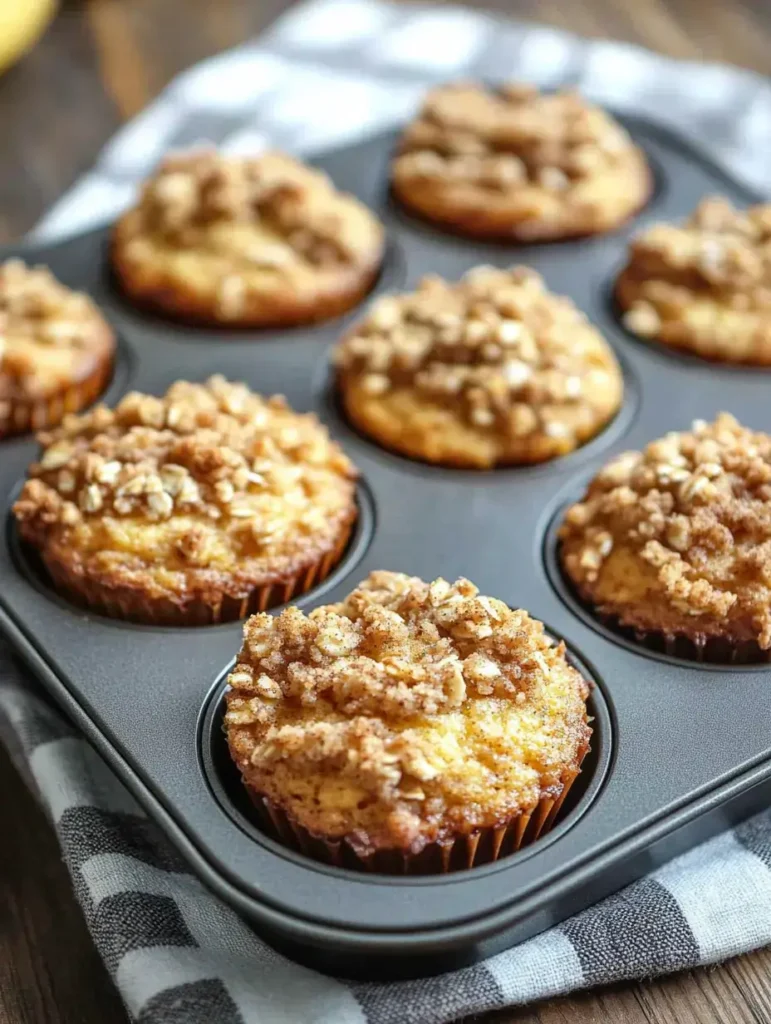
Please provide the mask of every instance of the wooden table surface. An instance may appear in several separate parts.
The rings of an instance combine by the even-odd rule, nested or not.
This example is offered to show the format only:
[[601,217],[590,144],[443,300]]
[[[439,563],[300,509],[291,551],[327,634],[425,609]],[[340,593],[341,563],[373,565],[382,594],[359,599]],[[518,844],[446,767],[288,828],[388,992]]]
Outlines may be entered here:
[[[4,140],[0,176],[0,238],[17,238],[70,183],[89,167],[103,143],[121,123],[144,107],[178,71],[199,59],[240,42],[261,30],[288,6],[287,0],[85,0],[67,4],[35,50],[0,80],[0,136]],[[127,1018],[93,947],[71,890],[52,830],[5,754],[0,750],[0,789],[4,826],[0,849],[0,1024],[121,1024]],[[767,73],[771,46],[771,6],[764,0],[487,0],[485,6],[589,35],[612,37],[646,45],[674,57],[726,61]],[[620,985],[485,1018],[503,1024],[609,1024],[620,1021],[637,1024],[764,1024],[771,1021],[771,951],[739,957],[717,968],[696,970],[658,980]]]

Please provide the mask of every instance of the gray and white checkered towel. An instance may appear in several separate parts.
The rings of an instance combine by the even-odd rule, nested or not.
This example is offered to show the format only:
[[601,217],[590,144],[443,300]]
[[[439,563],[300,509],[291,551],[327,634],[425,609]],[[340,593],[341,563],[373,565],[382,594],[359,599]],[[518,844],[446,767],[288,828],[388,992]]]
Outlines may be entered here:
[[[712,962],[771,942],[771,813],[766,813],[675,860],[668,866],[550,931],[478,965],[433,979],[385,984],[350,983],[327,978],[280,957],[190,875],[166,841],[92,749],[50,706],[37,688],[0,647],[0,719],[5,737],[51,814],[74,885],[96,943],[133,1017],[145,1024],[376,1024],[435,1024],[592,985]],[[753,74],[719,66],[677,64],[628,45],[583,41],[560,32],[446,7],[394,7],[376,0],[313,0],[295,9],[261,39],[198,65],[177,79],[154,104],[115,136],[92,171],[53,208],[38,229],[39,238],[74,232],[111,218],[130,201],[136,183],[167,148],[209,139],[233,151],[251,151],[268,143],[305,153],[345,143],[407,118],[428,83],[455,76],[520,77],[545,85],[573,84],[601,103],[663,120],[703,144],[737,176],[761,191],[771,187],[771,83]]]

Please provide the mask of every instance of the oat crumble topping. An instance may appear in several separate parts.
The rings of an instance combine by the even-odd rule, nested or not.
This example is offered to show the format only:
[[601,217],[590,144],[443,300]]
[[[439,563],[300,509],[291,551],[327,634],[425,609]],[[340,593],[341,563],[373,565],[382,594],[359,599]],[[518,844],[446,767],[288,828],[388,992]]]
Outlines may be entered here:
[[574,764],[578,749],[588,736],[585,718],[586,684],[566,660],[563,645],[554,644],[537,621],[495,599],[483,596],[469,580],[426,582],[403,574],[374,572],[341,603],[318,608],[307,615],[293,607],[276,616],[257,614],[245,625],[243,649],[229,679],[227,726],[231,747],[248,782],[300,815],[325,813],[324,830],[348,830],[355,818],[360,826],[379,814],[409,840],[452,819],[458,825],[506,818],[514,807],[532,807],[565,766]]
[[44,266],[29,267],[21,260],[13,259],[0,264],[0,414],[3,399],[16,395],[33,396],[53,390],[63,384],[76,382],[83,369],[103,348],[106,356],[112,347],[109,329],[95,305],[86,295],[65,287]]
[[56,542],[92,559],[93,567],[125,578],[153,569],[181,578],[186,569],[220,569],[247,573],[280,566],[281,559],[331,539],[352,509],[355,469],[314,416],[294,413],[280,395],[266,399],[217,375],[203,384],[176,382],[162,398],[130,392],[112,410],[102,405],[81,416],[68,415],[59,428],[40,435],[43,452],[13,509],[23,531],[37,543]]
[[356,302],[370,286],[382,259],[385,232],[376,217],[354,196],[338,192],[328,177],[284,154],[272,151],[255,157],[226,156],[210,150],[195,150],[169,156],[144,186],[138,205],[119,220],[113,236],[113,262],[124,287],[133,297],[185,318],[240,324],[299,323],[339,314]]
[[424,278],[415,293],[379,298],[366,317],[338,347],[334,358],[345,379],[357,379],[366,393],[375,397],[409,387],[429,401],[450,407],[475,428],[521,439],[540,432],[553,437],[572,437],[583,423],[583,413],[598,409],[607,420],[608,392],[621,392],[621,373],[609,346],[570,300],[549,293],[540,275],[526,267],[503,270],[482,266],[471,270],[455,285],[434,276]]
[[615,552],[624,551],[653,573],[656,590],[650,597],[663,596],[671,608],[687,616],[708,616],[717,619],[747,617],[761,647],[771,648],[771,436],[742,427],[731,415],[722,412],[712,424],[696,420],[690,432],[673,432],[647,446],[642,452],[626,452],[609,463],[593,480],[583,500],[569,508],[560,531],[564,563],[572,579],[590,595],[611,606],[614,595],[603,589],[603,570]]
[[663,223],[653,225],[632,241],[628,266],[623,276],[627,283],[620,297],[626,309],[623,321],[630,330],[642,336],[679,342],[705,355],[749,357],[762,352],[771,359],[771,204],[756,205],[740,212],[724,198],[712,197],[701,201],[691,216],[680,226]]
[[470,184],[493,195],[517,190],[525,183],[534,184],[550,193],[569,195],[578,185],[617,164],[619,157],[633,147],[627,132],[610,116],[570,90],[546,95],[530,85],[511,83],[494,92],[478,84],[461,82],[438,87],[428,94],[420,114],[403,135],[400,155],[395,162],[394,173],[399,178]]
[[322,267],[346,264],[355,260],[361,242],[346,213],[346,198],[336,192],[331,181],[324,173],[313,170],[283,154],[271,153],[252,158],[223,156],[214,150],[195,150],[168,156],[153,177],[145,184],[141,198],[142,225],[149,233],[157,233],[176,245],[194,247],[201,243],[202,232],[214,223],[242,224],[265,227],[272,237],[256,238],[239,254],[247,265],[279,273],[300,262]]

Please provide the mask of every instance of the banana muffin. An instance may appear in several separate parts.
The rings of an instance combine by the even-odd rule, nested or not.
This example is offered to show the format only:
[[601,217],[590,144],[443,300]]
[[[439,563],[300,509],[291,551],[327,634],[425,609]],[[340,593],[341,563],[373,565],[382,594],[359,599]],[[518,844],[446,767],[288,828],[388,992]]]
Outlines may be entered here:
[[44,267],[29,267],[21,260],[13,259],[0,264],[0,437],[57,425],[66,413],[80,410],[98,397],[109,381],[114,361],[115,341],[113,331],[90,298],[63,285]]
[[706,359],[738,364],[771,365],[771,204],[756,205],[742,211],[733,208],[728,200],[716,197],[701,201],[691,216],[680,226],[656,223],[631,241],[628,263],[616,282],[616,295],[626,328],[639,336]]
[[182,625],[227,621],[290,599],[322,580],[341,557],[356,517],[355,469],[314,416],[294,413],[280,396],[264,399],[240,385],[214,376],[205,385],[177,381],[162,398],[132,392],[113,410],[100,406],[84,416],[67,416],[59,429],[40,435],[43,451],[13,508],[22,538],[37,550],[57,590],[75,602],[102,613],[139,622]]
[[379,272],[384,246],[384,230],[374,215],[353,196],[337,192],[328,177],[279,152],[271,152],[255,158],[227,157],[206,149],[169,156],[144,186],[139,204],[120,219],[113,234],[112,262],[124,292],[136,302],[180,319],[240,327],[292,325],[328,319],[349,310],[369,291]]
[[437,277],[426,277],[414,293],[378,298],[367,315],[340,343],[334,355],[342,403],[353,424],[384,446],[419,460],[453,466],[483,469],[498,465],[536,463],[566,454],[596,434],[618,412],[623,396],[622,374],[610,347],[570,300],[550,293],[538,273],[522,266],[507,270],[478,266],[453,285]]
[[266,827],[311,856],[344,865],[390,872],[441,872],[492,861],[536,839],[550,827],[586,753],[591,732],[587,717],[588,684],[566,659],[564,645],[554,643],[527,613],[481,595],[469,580],[427,582],[401,573],[375,571],[341,603],[319,607],[307,615],[293,606],[276,617],[260,613],[245,623],[243,648],[229,679],[225,724],[230,751]]
[[670,433],[638,452],[627,452],[616,457],[595,477],[581,501],[569,508],[559,533],[562,567],[582,599],[611,624],[634,631],[638,639],[653,647],[699,660],[730,661],[768,660],[771,643],[771,436],[745,428],[724,412],[711,425],[697,420],[690,431]]
[[450,229],[473,237],[532,242],[603,233],[617,228],[645,204],[652,190],[652,179],[644,155],[614,118],[572,91],[541,93],[534,86],[512,83],[495,90],[479,84],[464,82],[444,85],[430,91],[416,120],[405,130],[392,169],[392,189],[400,201],[411,210]]

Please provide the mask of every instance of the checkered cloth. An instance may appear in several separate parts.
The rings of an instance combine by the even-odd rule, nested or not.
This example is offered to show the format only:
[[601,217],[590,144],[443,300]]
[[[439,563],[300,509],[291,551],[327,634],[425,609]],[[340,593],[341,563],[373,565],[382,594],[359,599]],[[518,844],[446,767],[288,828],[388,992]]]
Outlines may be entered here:
[[[280,957],[193,878],[163,837],[92,749],[49,705],[35,685],[0,647],[0,728],[20,767],[48,809],[94,940],[133,1017],[144,1024],[406,1024],[440,1024],[464,1015],[522,1003],[592,985],[675,970],[718,960],[771,942],[771,814],[761,814],[554,929],[485,962],[437,978],[388,984],[354,983],[327,978]],[[155,103],[116,136],[91,172],[54,207],[37,230],[38,238],[78,231],[114,216],[131,200],[136,183],[167,148],[206,139],[243,153],[270,143],[305,153],[346,143],[407,118],[428,83],[455,76],[522,77],[546,86],[571,82],[600,103],[657,117],[711,148],[709,152],[750,185],[767,191],[771,182],[771,84],[749,73],[718,66],[676,64],[630,46],[579,40],[562,33],[450,8],[412,6],[402,10],[374,0],[314,0],[287,15],[265,37],[195,67],[177,79]]]

